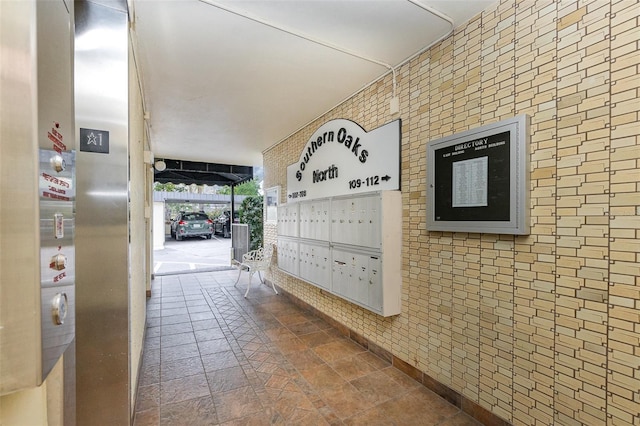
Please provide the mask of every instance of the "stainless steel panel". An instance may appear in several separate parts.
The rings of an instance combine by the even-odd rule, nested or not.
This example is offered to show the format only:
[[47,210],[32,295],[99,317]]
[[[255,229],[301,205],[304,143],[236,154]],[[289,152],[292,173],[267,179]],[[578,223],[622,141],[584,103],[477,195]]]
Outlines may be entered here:
[[64,354],[64,418],[63,422],[64,426],[76,426],[76,370],[75,347],[75,338],[67,348]]
[[[75,248],[74,244],[75,212],[75,152],[58,152],[54,150],[40,149],[39,156],[40,280],[41,285],[42,369],[43,377],[49,373],[74,337],[75,333]],[[57,294],[63,296],[64,304],[64,318],[54,319],[52,303]]]
[[[72,19],[67,5],[61,0],[47,2],[38,2],[37,13],[38,101],[38,136],[39,156],[38,179],[40,238],[40,279],[42,374],[43,381],[75,336],[75,248],[74,244],[75,210],[75,153],[73,99],[73,46]],[[52,302],[56,294],[65,295],[65,319],[56,323],[52,317]],[[50,265],[54,256],[64,256],[65,265]]]
[[[40,385],[74,336],[73,306],[74,302],[73,241],[74,208],[73,113],[71,14],[63,0],[44,2],[29,1],[17,2],[1,2],[0,20],[2,63],[1,115],[0,184],[0,237],[1,243],[0,272],[0,394]],[[51,297],[60,292],[67,294],[66,322],[52,322]],[[47,251],[58,251],[64,252],[71,262],[58,262],[55,279],[48,276],[51,258]],[[67,158],[67,166],[64,171],[49,161],[53,157]],[[52,226],[57,217],[59,226],[57,239]],[[41,154],[48,159],[43,166],[39,162]],[[40,247],[48,254],[43,257]]]
[[[128,21],[126,13],[119,9],[88,1],[76,1],[75,6],[76,38],[75,43],[75,97],[77,136],[80,128],[97,130],[109,135],[109,151],[104,153],[77,151],[76,279],[77,321],[76,332],[77,424],[125,425],[130,423],[129,348],[129,299],[128,166]],[[88,141],[79,140],[79,148]]]
[[[75,326],[75,316],[72,310],[75,303],[75,285],[70,285],[54,286],[42,289],[42,305],[41,309],[42,321],[42,359],[43,367],[48,374],[74,338]],[[67,299],[68,311],[63,324],[57,325],[52,316],[52,308],[51,303],[57,294],[65,295]]]

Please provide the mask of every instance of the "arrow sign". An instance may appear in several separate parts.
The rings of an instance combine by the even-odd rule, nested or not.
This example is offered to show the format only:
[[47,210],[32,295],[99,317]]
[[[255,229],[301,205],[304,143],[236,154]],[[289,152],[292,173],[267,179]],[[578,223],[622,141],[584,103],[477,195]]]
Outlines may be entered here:
[[392,178],[388,175],[384,175],[386,176],[381,177],[381,180],[386,181],[390,180]]

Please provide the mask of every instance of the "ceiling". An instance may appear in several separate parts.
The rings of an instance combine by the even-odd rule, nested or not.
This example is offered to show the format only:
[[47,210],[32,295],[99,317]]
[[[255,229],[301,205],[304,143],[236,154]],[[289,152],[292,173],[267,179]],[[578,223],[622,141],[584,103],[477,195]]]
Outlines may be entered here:
[[246,166],[262,166],[262,151],[282,140],[390,71],[385,64],[396,67],[450,32],[452,24],[422,7],[430,8],[450,18],[456,28],[490,5],[494,0],[450,0],[446,1],[402,0],[129,0],[134,32],[135,60],[142,80],[151,148],[156,157]]

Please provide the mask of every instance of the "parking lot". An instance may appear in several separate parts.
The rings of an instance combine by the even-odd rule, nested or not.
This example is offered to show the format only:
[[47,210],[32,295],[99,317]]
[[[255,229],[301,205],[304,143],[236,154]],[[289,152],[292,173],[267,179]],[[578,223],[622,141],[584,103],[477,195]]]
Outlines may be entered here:
[[218,236],[213,236],[210,240],[200,237],[187,239],[180,241],[173,240],[167,234],[163,250],[153,250],[154,275],[169,275],[190,272],[225,270],[231,269],[230,263],[231,255],[231,239]]

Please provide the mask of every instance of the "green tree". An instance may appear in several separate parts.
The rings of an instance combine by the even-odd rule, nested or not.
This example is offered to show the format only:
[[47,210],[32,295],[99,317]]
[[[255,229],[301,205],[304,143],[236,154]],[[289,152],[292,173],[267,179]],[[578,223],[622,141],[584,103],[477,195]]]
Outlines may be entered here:
[[185,192],[187,191],[187,187],[183,184],[165,183],[155,182],[154,185],[154,191],[177,192]]
[[238,211],[238,216],[241,223],[247,224],[249,228],[250,250],[254,250],[262,247],[263,243],[263,197],[259,195],[257,196],[251,196],[244,199]]
[[[234,194],[236,195],[259,196],[260,183],[255,177],[253,180],[247,181],[234,187]],[[227,195],[231,195],[231,187],[227,185],[220,188],[217,192],[218,194]]]

